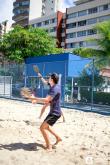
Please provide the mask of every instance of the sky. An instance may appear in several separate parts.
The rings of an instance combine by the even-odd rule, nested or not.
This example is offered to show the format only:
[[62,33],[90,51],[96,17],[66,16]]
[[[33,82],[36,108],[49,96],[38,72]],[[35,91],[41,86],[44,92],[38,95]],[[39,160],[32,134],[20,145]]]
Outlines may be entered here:
[[63,0],[64,6],[67,7],[73,6],[73,1],[75,0]]
[[[12,20],[13,12],[12,14],[13,6],[13,1],[15,0],[0,0],[0,23],[6,20],[8,20],[8,24],[11,25],[12,24]],[[63,0],[63,8],[67,8],[71,6],[73,6],[73,1],[75,0]],[[39,0],[35,0],[37,1]]]

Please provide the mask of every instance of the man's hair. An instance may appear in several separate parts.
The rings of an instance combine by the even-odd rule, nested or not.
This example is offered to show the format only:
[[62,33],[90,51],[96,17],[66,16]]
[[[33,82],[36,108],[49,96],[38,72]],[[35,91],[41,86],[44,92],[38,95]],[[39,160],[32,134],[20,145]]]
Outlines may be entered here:
[[53,78],[54,83],[57,84],[59,80],[59,77],[57,73],[52,73],[50,76],[52,80]]

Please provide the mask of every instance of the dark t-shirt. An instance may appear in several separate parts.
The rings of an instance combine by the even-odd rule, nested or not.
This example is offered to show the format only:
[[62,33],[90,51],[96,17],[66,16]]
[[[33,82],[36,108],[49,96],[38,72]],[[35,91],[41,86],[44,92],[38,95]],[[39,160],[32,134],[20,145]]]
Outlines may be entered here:
[[49,95],[53,98],[50,103],[50,110],[49,114],[53,114],[57,116],[60,116],[61,114],[60,101],[61,91],[61,87],[59,85],[56,85],[52,86],[51,88],[51,85],[48,93],[48,95]]

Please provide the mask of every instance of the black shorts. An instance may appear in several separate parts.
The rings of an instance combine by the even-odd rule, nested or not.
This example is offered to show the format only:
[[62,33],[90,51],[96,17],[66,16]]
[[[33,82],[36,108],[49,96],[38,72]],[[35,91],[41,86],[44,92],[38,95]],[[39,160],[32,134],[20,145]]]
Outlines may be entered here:
[[57,116],[53,114],[49,114],[45,119],[44,122],[46,122],[50,125],[53,126],[60,117],[61,116]]

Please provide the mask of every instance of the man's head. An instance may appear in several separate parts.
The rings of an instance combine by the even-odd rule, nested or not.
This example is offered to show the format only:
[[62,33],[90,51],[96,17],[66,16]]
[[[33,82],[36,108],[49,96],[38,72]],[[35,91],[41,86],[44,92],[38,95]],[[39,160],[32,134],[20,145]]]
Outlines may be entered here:
[[52,84],[57,84],[59,80],[59,77],[57,73],[52,73],[49,78],[49,83]]

